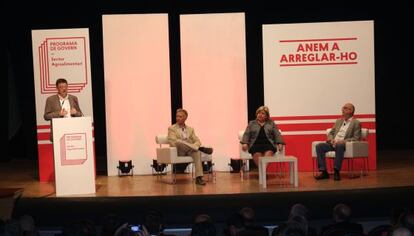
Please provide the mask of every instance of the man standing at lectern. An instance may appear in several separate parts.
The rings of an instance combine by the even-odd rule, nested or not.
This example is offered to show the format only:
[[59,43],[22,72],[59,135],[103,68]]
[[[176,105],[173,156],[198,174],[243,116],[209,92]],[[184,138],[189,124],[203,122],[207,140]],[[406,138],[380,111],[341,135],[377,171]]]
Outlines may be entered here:
[[[44,120],[50,121],[54,118],[75,117],[79,117],[83,116],[79,104],[78,99],[76,96],[68,94],[68,85],[67,80],[63,78],[56,79],[56,86],[58,93],[54,95],[49,96],[46,101],[44,116]],[[53,141],[53,135],[51,129],[50,141],[54,142]]]
[[200,151],[208,154],[212,154],[213,148],[203,147],[201,145],[200,139],[197,137],[193,128],[186,125],[185,122],[188,116],[188,112],[183,109],[178,109],[176,112],[176,123],[168,128],[168,140],[171,147],[177,147],[177,151],[179,156],[188,155],[192,157],[194,161],[195,166],[196,184],[201,185],[205,185],[203,178],[203,169],[201,159],[201,155]]

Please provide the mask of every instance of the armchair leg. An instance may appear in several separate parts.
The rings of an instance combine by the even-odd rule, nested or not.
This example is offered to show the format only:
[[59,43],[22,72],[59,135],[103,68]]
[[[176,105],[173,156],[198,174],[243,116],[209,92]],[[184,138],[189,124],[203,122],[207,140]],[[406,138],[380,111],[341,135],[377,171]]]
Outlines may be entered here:
[[165,175],[167,175],[168,171],[168,166],[171,166],[171,181],[165,181],[163,180],[163,176],[164,174],[157,174],[157,178],[160,178],[160,181],[164,183],[171,184],[176,184],[175,167],[175,165],[173,164],[167,164],[166,168],[165,166]]
[[172,164],[172,184],[176,184],[176,165]]
[[369,165],[369,159],[367,158],[362,158],[362,162],[363,162],[361,167],[360,170],[360,176],[361,178],[368,175]]
[[248,161],[243,159],[241,163],[240,169],[240,173],[241,181],[244,181],[245,175],[245,166],[247,165],[246,162],[246,161]]
[[353,159],[347,159],[348,166],[348,170],[349,174],[348,174],[351,179],[354,178],[355,174],[354,176],[354,164]]
[[189,164],[190,166],[191,164],[191,173],[193,181],[195,178],[196,180],[195,169],[195,163],[194,162]]
[[210,166],[208,161],[206,162],[205,162],[209,168],[208,168],[206,172],[207,172],[208,176],[208,181],[213,180],[211,181],[215,182],[216,178],[214,170],[214,164],[211,160],[211,164]]
[[366,176],[368,175],[369,167],[369,158],[367,157],[368,158],[364,158],[364,171],[363,175]]
[[213,182],[215,183],[216,181],[216,173],[214,169],[214,164],[212,161],[210,169],[210,174],[212,177]]
[[316,177],[316,173],[315,169],[317,164],[317,159],[314,157],[312,157],[312,171],[313,177]]
[[348,164],[349,174],[350,178],[354,178],[358,177],[358,174],[356,172],[360,171],[360,173],[359,177],[361,178],[368,175],[369,162],[368,158],[363,158],[361,165],[362,165],[359,170],[355,168],[354,158],[350,158],[352,159],[348,159]]

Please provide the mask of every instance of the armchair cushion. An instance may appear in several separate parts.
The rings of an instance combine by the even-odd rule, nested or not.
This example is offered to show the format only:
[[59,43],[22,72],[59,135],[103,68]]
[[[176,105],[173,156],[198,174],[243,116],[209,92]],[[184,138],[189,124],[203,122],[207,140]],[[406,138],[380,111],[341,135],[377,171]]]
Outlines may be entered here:
[[171,147],[167,146],[163,147],[162,145],[169,145],[168,138],[168,136],[164,134],[160,134],[155,136],[156,143],[160,145],[161,146],[156,149],[157,158],[157,162],[161,164],[169,164],[188,163],[192,163],[194,159],[190,156],[178,156],[176,147]]
[[[368,149],[369,149],[367,141],[353,141],[349,142],[346,142],[346,149],[344,154],[344,158],[364,157],[368,157]],[[317,144],[325,142],[326,141],[313,141],[312,144],[312,157],[317,157],[316,150],[316,146]],[[361,137],[363,140],[367,138],[368,134],[368,129],[362,127],[361,132]],[[335,156],[335,151],[331,151],[326,153],[326,157],[329,157],[334,158]],[[326,131],[327,135],[328,135],[331,129],[327,129]]]
[[366,141],[353,141],[351,142],[347,142],[346,145],[346,151],[344,155],[345,158],[362,157],[367,157],[368,155],[368,142]]
[[188,163],[193,162],[193,160],[191,156],[178,156],[176,147],[164,147],[160,148],[157,148],[156,153],[157,151],[157,161],[158,163],[171,164],[184,163]]
[[316,145],[320,143],[324,143],[326,141],[313,141],[312,144],[312,157],[317,157],[316,150]]

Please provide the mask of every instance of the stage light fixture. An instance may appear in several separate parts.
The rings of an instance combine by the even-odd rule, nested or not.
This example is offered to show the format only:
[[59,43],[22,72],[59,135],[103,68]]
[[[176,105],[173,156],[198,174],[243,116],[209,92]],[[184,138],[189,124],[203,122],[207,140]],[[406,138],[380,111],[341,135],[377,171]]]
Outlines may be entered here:
[[154,160],[153,158],[153,164],[151,165],[152,169],[153,176],[154,175],[166,174],[165,169],[167,165],[165,164],[158,164],[157,160]]
[[118,169],[118,175],[120,176],[124,176],[129,175],[133,176],[133,171],[134,165],[132,164],[132,160],[122,161],[120,159],[119,164],[117,167]]

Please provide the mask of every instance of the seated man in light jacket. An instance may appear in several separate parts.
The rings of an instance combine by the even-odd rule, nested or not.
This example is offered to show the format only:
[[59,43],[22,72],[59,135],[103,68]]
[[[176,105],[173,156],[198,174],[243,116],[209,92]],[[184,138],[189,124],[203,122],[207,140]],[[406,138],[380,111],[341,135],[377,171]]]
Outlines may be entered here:
[[196,135],[194,129],[185,124],[185,122],[188,116],[188,112],[183,109],[178,109],[176,112],[176,123],[168,128],[168,139],[170,146],[177,148],[177,152],[179,156],[184,156],[188,155],[192,157],[195,165],[196,185],[205,185],[203,178],[203,170],[200,151],[209,154],[213,153],[213,148],[202,147],[200,140]]
[[329,177],[326,166],[325,153],[331,151],[335,151],[334,174],[334,180],[339,181],[340,179],[340,172],[345,152],[346,142],[353,141],[359,141],[361,137],[361,128],[360,121],[354,118],[353,117],[355,110],[354,105],[350,103],[346,103],[342,108],[342,118],[337,119],[333,127],[328,135],[327,142],[325,143],[319,143],[316,147],[317,158],[318,164],[318,168],[321,173],[314,178],[318,180],[324,179],[328,179]]

